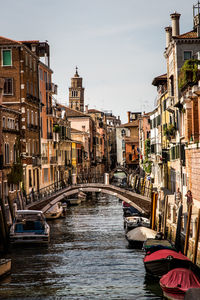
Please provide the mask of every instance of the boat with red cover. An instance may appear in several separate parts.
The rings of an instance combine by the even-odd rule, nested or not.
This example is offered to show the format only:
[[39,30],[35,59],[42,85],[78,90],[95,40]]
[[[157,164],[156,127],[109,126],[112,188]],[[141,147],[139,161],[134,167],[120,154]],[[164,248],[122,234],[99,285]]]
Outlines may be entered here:
[[170,271],[166,274],[161,277],[160,281],[160,285],[163,291],[164,296],[169,299],[184,299],[184,295],[187,290],[191,288],[200,288],[200,284],[199,279],[191,270],[183,268],[177,268]]
[[144,258],[144,263],[146,271],[152,275],[160,277],[167,273],[171,270],[177,268],[184,268],[188,269],[193,267],[193,265],[195,269],[195,267],[189,259],[184,255],[173,250],[167,249],[162,249],[146,255]]

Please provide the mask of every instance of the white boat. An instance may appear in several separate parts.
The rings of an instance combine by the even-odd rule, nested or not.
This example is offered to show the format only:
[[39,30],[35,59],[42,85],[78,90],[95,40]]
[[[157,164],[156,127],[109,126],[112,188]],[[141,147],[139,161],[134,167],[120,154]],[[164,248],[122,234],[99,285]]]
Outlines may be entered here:
[[77,205],[81,203],[81,199],[77,198],[78,199],[68,199],[68,200],[71,206],[72,205]]
[[0,259],[0,278],[2,278],[11,273],[11,259]]
[[150,220],[144,217],[138,216],[128,216],[130,217],[125,217],[124,220],[125,229],[128,230],[130,230],[140,226],[143,226],[149,228],[150,226]]
[[85,201],[87,196],[84,192],[80,191],[78,194],[78,197],[81,201]]
[[63,212],[63,207],[61,203],[62,202],[58,202],[45,212],[45,215],[46,219],[56,219],[60,217],[61,217],[61,216]]
[[15,218],[12,225],[10,229],[10,243],[13,244],[35,243],[40,244],[46,244],[49,242],[50,234],[50,228],[45,219],[45,217],[42,211],[32,210],[17,210],[16,213]]
[[137,248],[142,248],[145,241],[150,238],[155,238],[157,233],[157,232],[151,229],[146,227],[140,226],[141,227],[137,227],[129,231],[126,235],[127,240],[128,240],[130,246]]

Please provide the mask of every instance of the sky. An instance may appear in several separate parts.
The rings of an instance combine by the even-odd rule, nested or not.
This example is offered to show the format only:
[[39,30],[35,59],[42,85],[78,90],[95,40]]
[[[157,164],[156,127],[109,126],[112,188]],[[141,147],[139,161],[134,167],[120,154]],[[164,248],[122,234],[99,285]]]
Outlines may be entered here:
[[85,104],[89,104],[89,109],[94,108],[100,110],[112,110],[113,114],[120,117],[123,123],[127,122],[127,111],[146,112],[153,110],[156,96],[156,87],[152,86],[153,77],[166,73],[166,63],[163,55],[165,48],[165,27],[171,24],[170,14],[176,11],[181,14],[180,23],[180,34],[192,30],[193,26],[193,6],[198,0],[145,0],[141,1],[135,0],[19,0],[10,0],[1,2],[0,35],[15,40],[33,40],[48,41],[50,48],[50,67],[54,72],[52,81],[58,85],[58,93],[56,97],[59,102],[65,105],[69,104],[69,94],[68,90],[77,65],[79,74],[83,79],[83,85],[85,89]]

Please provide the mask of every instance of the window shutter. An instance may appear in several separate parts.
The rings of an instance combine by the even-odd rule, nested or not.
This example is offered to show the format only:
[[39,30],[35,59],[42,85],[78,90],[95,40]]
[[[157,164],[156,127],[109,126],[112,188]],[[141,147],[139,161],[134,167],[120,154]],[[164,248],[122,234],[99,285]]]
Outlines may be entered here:
[[3,50],[3,66],[11,66],[11,50]]

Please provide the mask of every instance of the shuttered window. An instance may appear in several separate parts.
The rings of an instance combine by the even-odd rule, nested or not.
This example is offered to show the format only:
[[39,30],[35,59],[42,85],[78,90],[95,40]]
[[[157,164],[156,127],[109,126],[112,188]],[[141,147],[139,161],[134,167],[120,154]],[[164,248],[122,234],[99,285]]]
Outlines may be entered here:
[[13,78],[5,78],[4,89],[3,93],[5,94],[3,95],[13,95]]
[[11,50],[2,50],[2,65],[5,66],[10,66],[12,65]]

